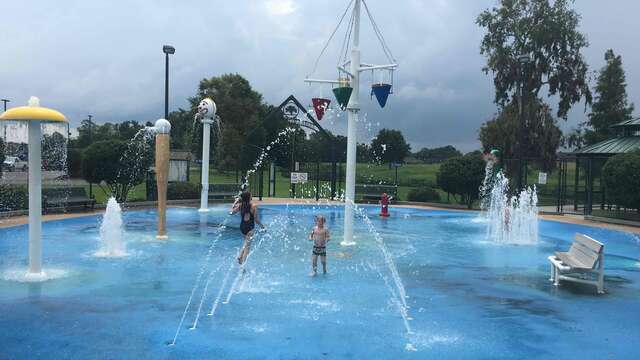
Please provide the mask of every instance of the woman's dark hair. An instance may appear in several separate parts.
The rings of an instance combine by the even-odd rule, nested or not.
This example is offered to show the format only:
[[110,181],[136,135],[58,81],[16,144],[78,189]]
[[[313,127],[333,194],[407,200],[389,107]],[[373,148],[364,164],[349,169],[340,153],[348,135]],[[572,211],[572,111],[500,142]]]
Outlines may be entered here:
[[251,201],[252,197],[250,192],[249,191],[245,191],[243,192],[242,192],[240,197],[241,199],[241,213],[244,214],[251,211]]

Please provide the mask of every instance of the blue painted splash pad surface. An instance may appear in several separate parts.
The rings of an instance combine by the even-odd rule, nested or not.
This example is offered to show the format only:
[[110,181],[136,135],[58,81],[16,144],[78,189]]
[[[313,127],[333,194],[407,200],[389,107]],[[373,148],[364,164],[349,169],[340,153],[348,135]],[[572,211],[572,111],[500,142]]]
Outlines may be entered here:
[[[409,335],[389,289],[394,289],[389,269],[366,224],[356,220],[357,247],[344,248],[339,245],[343,219],[341,207],[285,206],[262,206],[262,216],[269,227],[266,233],[256,236],[246,274],[240,276],[229,303],[219,305],[213,317],[207,316],[228,270],[232,268],[221,299],[225,301],[238,269],[232,264],[241,241],[236,215],[224,229],[219,227],[226,217],[226,208],[214,207],[204,223],[195,209],[170,209],[168,214],[169,242],[155,241],[155,211],[132,211],[124,213],[125,235],[130,256],[122,258],[100,258],[92,255],[99,247],[99,216],[43,223],[44,269],[62,271],[66,276],[42,283],[22,283],[8,279],[16,270],[26,270],[26,226],[0,230],[0,358],[122,358],[309,359],[376,358],[395,359],[454,358],[459,359],[496,358],[639,358],[640,314],[640,240],[633,234],[544,221],[540,222],[540,242],[534,246],[495,245],[485,239],[485,225],[473,213],[412,209],[393,209],[391,219],[377,218],[378,207],[364,207],[392,256],[407,293],[409,324],[414,334]],[[607,295],[595,296],[593,288],[571,284],[555,288],[548,282],[549,268],[546,257],[555,251],[567,249],[575,232],[583,232],[605,243]],[[306,239],[318,212],[326,216],[334,237],[328,248],[330,275],[309,278],[311,243]],[[190,331],[203,293],[200,286],[174,346],[169,346],[212,239],[218,238],[203,276],[202,286],[214,269],[197,328]]]

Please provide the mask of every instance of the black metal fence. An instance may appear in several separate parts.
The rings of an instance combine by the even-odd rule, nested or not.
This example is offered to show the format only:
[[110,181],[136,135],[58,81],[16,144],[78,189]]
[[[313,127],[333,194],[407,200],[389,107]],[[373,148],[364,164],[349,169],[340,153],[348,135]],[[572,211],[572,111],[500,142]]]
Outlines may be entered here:
[[609,157],[578,157],[571,155],[561,155],[554,162],[544,164],[541,159],[529,158],[521,160],[517,159],[509,159],[504,161],[505,171],[510,179],[510,189],[517,189],[520,183],[524,186],[535,186],[537,190],[539,205],[549,211],[555,211],[559,213],[571,213],[591,215],[594,209],[602,210],[616,208],[616,205],[608,201],[602,177],[602,169]]

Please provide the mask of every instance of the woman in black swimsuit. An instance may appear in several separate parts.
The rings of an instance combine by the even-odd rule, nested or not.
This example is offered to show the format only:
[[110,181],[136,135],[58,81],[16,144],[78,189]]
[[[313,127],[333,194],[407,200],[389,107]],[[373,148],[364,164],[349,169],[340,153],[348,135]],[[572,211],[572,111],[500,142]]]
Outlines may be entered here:
[[241,265],[245,262],[250,250],[251,242],[254,232],[256,222],[263,229],[266,227],[259,221],[257,205],[251,202],[252,198],[250,192],[244,191],[234,204],[231,211],[231,215],[240,212],[241,218],[240,229],[244,237],[244,243],[237,259]]

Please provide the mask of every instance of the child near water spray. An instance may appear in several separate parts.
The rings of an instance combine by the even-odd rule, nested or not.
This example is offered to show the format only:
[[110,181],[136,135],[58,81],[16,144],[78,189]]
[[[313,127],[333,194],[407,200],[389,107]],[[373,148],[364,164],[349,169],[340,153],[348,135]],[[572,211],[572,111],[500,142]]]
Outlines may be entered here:
[[330,233],[328,229],[324,226],[326,221],[325,217],[321,215],[317,215],[315,219],[316,226],[312,230],[309,237],[310,241],[314,242],[312,253],[312,271],[310,276],[315,276],[317,273],[317,260],[318,256],[320,256],[323,268],[323,273],[326,274],[327,272],[326,261],[326,245],[330,238]]

